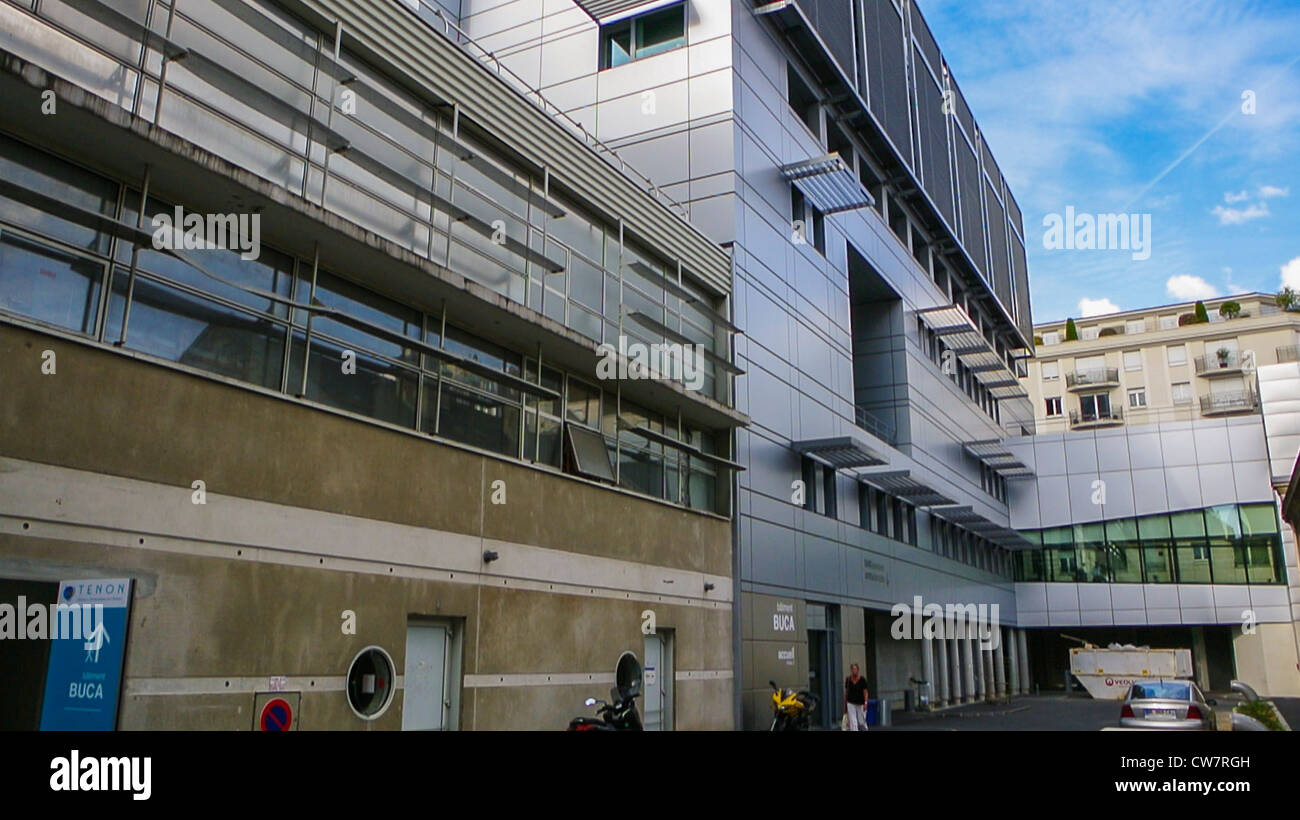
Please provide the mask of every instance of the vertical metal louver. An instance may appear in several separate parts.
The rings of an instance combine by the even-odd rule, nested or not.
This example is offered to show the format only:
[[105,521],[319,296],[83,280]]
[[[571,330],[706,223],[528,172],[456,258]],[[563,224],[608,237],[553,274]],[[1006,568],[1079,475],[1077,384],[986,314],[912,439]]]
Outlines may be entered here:
[[944,112],[942,91],[937,81],[923,65],[918,63],[916,73],[918,110],[918,131],[920,138],[919,148],[924,188],[950,226],[956,227],[955,209],[950,168],[950,153]]
[[852,4],[854,0],[798,0],[800,6],[831,53],[847,77],[855,76],[855,66]]
[[908,88],[903,20],[891,0],[864,0],[864,18],[869,79],[871,93],[870,108],[884,127],[891,141],[910,167],[914,162],[911,144],[911,119]]

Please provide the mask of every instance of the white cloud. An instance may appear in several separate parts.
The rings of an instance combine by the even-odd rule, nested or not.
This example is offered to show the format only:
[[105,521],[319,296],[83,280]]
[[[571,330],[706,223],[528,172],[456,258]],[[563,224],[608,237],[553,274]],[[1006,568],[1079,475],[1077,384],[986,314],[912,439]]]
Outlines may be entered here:
[[1211,212],[1218,217],[1220,225],[1237,225],[1271,215],[1266,203],[1252,204],[1240,209],[1234,208],[1226,208],[1221,205],[1216,206]]
[[[1171,276],[1166,283],[1166,289],[1169,295],[1181,301],[1200,300],[1214,298],[1220,295],[1217,289],[1199,276],[1183,274]],[[1296,273],[1300,277],[1300,270]]]
[[1081,316],[1085,318],[1119,312],[1120,308],[1107,298],[1097,299],[1085,298],[1080,299],[1078,305]]
[[1229,204],[1244,201],[1249,198],[1248,191],[1243,190],[1238,193],[1233,193],[1229,192],[1224,194],[1224,201]]
[[1285,263],[1281,268],[1281,285],[1291,287],[1300,291],[1300,255]]
[[1289,195],[1289,186],[1285,188],[1267,185],[1263,185],[1259,190],[1259,196],[1265,199],[1277,197],[1285,197]]

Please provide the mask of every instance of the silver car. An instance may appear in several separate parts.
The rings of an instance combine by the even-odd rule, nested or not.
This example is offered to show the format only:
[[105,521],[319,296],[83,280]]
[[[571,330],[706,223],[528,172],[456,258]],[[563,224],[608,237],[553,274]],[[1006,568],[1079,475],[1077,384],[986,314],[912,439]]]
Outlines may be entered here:
[[1198,730],[1214,728],[1214,699],[1206,699],[1194,683],[1184,680],[1151,680],[1133,684],[1123,702],[1119,726],[1127,728],[1156,729],[1183,729]]

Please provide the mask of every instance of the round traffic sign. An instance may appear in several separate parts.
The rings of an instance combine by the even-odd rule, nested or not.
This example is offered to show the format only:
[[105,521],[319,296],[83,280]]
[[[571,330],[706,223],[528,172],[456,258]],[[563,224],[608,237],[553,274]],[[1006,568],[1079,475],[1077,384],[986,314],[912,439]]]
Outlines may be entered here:
[[276,732],[289,731],[293,720],[292,708],[287,701],[281,698],[275,698],[265,703],[260,716],[260,727],[262,731]]

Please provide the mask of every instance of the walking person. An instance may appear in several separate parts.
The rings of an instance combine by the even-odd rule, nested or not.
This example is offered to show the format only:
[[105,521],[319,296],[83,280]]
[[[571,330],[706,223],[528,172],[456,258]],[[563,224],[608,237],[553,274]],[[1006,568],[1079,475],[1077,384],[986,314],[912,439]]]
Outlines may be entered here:
[[867,731],[866,707],[868,696],[868,691],[866,679],[860,675],[859,666],[855,663],[850,665],[850,675],[845,681],[845,708],[848,718],[848,731]]

